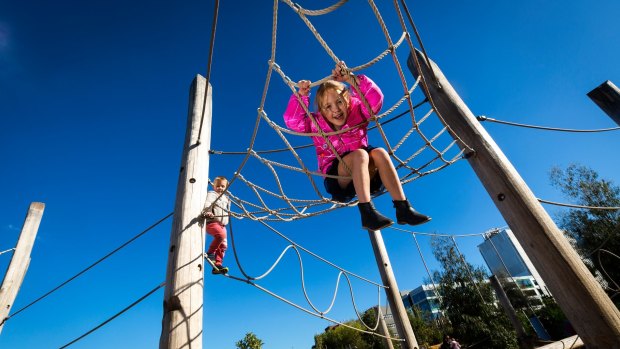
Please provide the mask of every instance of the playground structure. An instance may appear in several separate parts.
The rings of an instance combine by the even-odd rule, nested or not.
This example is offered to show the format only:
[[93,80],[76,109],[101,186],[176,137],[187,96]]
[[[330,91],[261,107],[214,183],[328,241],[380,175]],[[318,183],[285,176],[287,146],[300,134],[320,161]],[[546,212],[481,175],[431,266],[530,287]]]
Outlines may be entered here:
[[[446,80],[432,81],[442,72],[423,54],[412,55],[410,62],[418,59],[418,63],[409,63],[413,73],[420,75],[413,87],[405,83],[403,102],[410,105],[410,113],[414,114],[417,104],[405,96],[409,91],[421,84],[430,101],[432,108],[446,123],[446,130],[437,132],[438,136],[448,134],[456,138],[453,143],[463,149],[452,152],[452,156],[444,157],[444,148],[430,147],[439,165],[431,169],[433,161],[429,160],[422,165],[413,166],[407,165],[409,157],[395,158],[395,162],[407,172],[401,180],[406,183],[420,176],[433,173],[464,157],[476,166],[488,183],[488,190],[494,200],[510,218],[512,230],[520,229],[520,241],[542,246],[547,243],[558,250],[558,255],[548,265],[544,256],[540,256],[538,264],[555,266],[566,260],[555,287],[564,288],[566,275],[561,273],[576,274],[573,281],[582,286],[564,296],[563,306],[576,312],[585,310],[594,315],[589,307],[579,308],[571,303],[578,299],[586,298],[592,306],[607,310],[606,295],[594,288],[594,293],[590,293],[590,279],[581,273],[585,270],[572,258],[576,256],[568,250],[556,228],[549,226],[549,221],[536,199],[522,182],[514,170],[505,164],[501,156],[494,154],[498,149],[484,137],[485,133],[468,112],[467,108],[453,92]],[[162,335],[162,341],[171,348],[184,346],[190,339],[193,347],[200,347],[202,328],[201,323],[202,310],[198,300],[202,297],[201,282],[204,271],[202,258],[204,237],[196,220],[196,207],[200,206],[208,181],[208,165],[203,162],[207,157],[207,151],[211,152],[208,131],[211,122],[203,116],[209,108],[211,87],[203,79],[197,78],[192,91],[193,104],[188,122],[188,133],[183,160],[183,171],[179,179],[179,195],[175,209],[175,220],[171,242],[171,253],[184,258],[168,266],[170,271],[181,271],[181,266],[191,266],[192,273],[181,273],[186,279],[171,277],[177,284],[168,281],[165,302],[166,316],[178,318],[169,322],[170,328],[179,329],[178,333],[168,333],[179,339],[170,342]],[[296,220],[319,215],[344,206],[328,202],[317,189],[318,198],[313,200],[290,198],[284,194],[284,188],[280,192],[267,190],[242,175],[241,170],[249,158],[256,159],[272,169],[279,166],[251,146],[234,180],[245,184],[254,191],[273,196],[285,203],[284,207],[272,208],[268,205],[258,205],[237,194],[238,185],[231,187],[231,194],[238,204],[232,217],[254,219],[261,224],[274,220]],[[607,334],[610,339],[617,334],[617,313],[612,312],[602,317],[602,333],[594,332],[586,325],[578,331],[584,338],[595,337],[602,343],[607,344],[604,333],[601,340],[598,335],[611,329]],[[390,280],[389,269],[381,271],[381,264],[386,264],[387,254],[381,256],[381,237],[379,232],[370,232],[384,285],[378,285],[378,290],[397,291],[394,280]],[[449,120],[451,112],[441,109],[457,109],[457,121],[467,120],[467,125],[461,127],[471,127],[484,144],[478,144],[476,137],[466,138],[467,130],[462,130]],[[302,164],[314,158],[295,154],[295,160],[303,160],[295,169],[311,182],[318,176]],[[404,347],[415,347],[415,338],[402,323],[399,330]],[[279,122],[269,119],[261,105],[257,122],[266,122],[283,133],[287,132],[278,126]],[[269,70],[279,73],[288,85],[293,84],[272,59]],[[396,44],[390,42],[386,51],[389,57],[408,36],[404,34]],[[410,129],[418,133],[421,122],[427,120],[427,113],[421,119],[415,115]],[[523,220],[523,216],[511,217],[516,212],[527,216],[529,210],[537,220],[542,213],[542,222]],[[388,145],[389,138],[382,128],[382,124],[378,121],[377,128]],[[508,178],[501,179],[500,184],[493,182],[503,172],[508,172]],[[187,301],[178,294],[190,295],[192,307],[186,308]],[[533,250],[534,260],[541,249],[545,254],[549,251],[542,248]],[[388,295],[390,303],[398,303],[398,297]],[[361,66],[350,69],[355,72],[362,71],[366,67]],[[400,140],[395,147],[388,146],[395,151],[402,147]],[[437,138],[420,136],[431,143]],[[442,94],[448,94],[448,102],[442,101]],[[530,233],[531,225],[538,229],[535,234]],[[547,273],[556,274],[555,270],[549,267]],[[378,120],[385,120],[386,114],[378,116]],[[485,159],[483,149],[487,152],[490,159]],[[183,235],[191,240],[176,239]],[[249,282],[247,277],[241,277],[241,281]],[[289,7],[294,8],[293,3],[285,2]],[[282,187],[277,175],[277,187]],[[269,201],[261,196],[258,201]],[[540,237],[542,241],[529,240]],[[579,314],[579,322],[584,320]],[[404,76],[401,69],[399,75]],[[449,103],[456,104],[454,108]],[[595,345],[599,342],[589,342]]]

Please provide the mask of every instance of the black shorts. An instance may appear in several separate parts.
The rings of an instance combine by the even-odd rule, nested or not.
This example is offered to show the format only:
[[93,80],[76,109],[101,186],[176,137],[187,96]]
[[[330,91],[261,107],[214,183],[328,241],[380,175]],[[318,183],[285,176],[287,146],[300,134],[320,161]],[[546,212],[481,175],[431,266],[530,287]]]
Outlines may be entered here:
[[[339,202],[350,202],[356,195],[354,185],[352,180],[345,188],[340,187],[337,178],[326,177],[324,180],[324,185],[327,192],[332,195],[332,200]],[[374,175],[370,180],[370,191],[371,195],[384,190],[385,189],[377,170]],[[338,174],[339,159],[335,158],[328,170],[327,174],[337,176]],[[369,152],[376,147],[369,146],[363,149]],[[350,153],[350,151],[340,155],[341,158]]]

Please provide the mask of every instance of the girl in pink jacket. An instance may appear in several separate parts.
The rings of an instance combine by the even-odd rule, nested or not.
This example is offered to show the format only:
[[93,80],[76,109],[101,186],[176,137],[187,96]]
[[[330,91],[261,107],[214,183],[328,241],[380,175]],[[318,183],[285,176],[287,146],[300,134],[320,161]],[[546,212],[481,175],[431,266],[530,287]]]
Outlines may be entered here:
[[[325,188],[335,201],[348,202],[356,195],[359,201],[358,206],[361,215],[362,227],[369,230],[378,230],[392,225],[393,221],[376,211],[371,201],[371,195],[385,188],[391,195],[394,204],[398,224],[416,225],[428,222],[431,218],[414,210],[406,199],[396,171],[387,152],[382,148],[376,148],[368,145],[367,127],[369,118],[375,115],[382,107],[383,95],[378,86],[369,78],[363,75],[355,76],[348,72],[343,62],[339,62],[332,71],[332,78],[321,85],[317,91],[316,102],[318,112],[313,112],[311,119],[305,112],[309,105],[310,81],[302,80],[298,83],[298,95],[292,94],[283,117],[288,128],[298,132],[317,134],[312,137],[316,149],[320,171],[327,175],[324,181]],[[353,91],[348,90],[343,82],[350,84],[355,83],[366,100],[371,110],[367,109],[360,97]],[[326,134],[327,141],[319,133]],[[306,108],[300,104],[300,98]],[[336,154],[343,160],[339,160]]]

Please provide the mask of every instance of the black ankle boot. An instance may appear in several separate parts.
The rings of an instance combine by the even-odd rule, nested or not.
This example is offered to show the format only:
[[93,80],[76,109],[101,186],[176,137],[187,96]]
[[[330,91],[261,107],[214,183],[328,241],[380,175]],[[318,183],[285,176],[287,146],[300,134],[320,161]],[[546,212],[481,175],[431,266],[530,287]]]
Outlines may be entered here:
[[393,200],[394,206],[396,209],[397,224],[402,224],[417,225],[425,223],[431,220],[431,217],[427,216],[416,211],[411,207],[410,203],[406,200]]
[[376,211],[372,203],[368,202],[369,203],[358,203],[358,207],[360,211],[361,219],[362,223],[362,227],[366,229],[375,231],[380,229],[385,228],[393,224],[393,221]]

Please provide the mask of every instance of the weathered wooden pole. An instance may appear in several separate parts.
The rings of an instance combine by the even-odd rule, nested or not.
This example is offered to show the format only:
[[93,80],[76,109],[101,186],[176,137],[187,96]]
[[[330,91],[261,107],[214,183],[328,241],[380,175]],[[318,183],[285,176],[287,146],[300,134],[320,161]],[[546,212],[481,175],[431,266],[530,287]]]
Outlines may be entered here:
[[25,276],[30,263],[31,253],[42,217],[45,206],[45,203],[36,202],[31,203],[26,217],[16,246],[4,278],[0,288],[0,332],[2,331],[5,320],[8,316],[15,299]]
[[[502,215],[536,268],[540,273],[557,302],[589,349],[601,349],[620,348],[620,313],[607,295],[591,274],[529,188],[495,142],[477,120],[453,88],[435,63],[429,60],[432,72],[421,52],[417,51],[409,55],[408,66],[414,76],[423,75],[428,90],[424,92],[434,103],[436,110],[453,132],[476,152],[467,159]],[[416,62],[421,63],[419,71]]]
[[369,230],[370,239],[373,249],[383,285],[385,286],[386,297],[392,312],[398,336],[406,341],[401,342],[401,348],[406,349],[419,349],[417,341],[407,315],[390,262],[380,230],[374,231]]
[[[529,349],[534,348],[533,344],[529,340],[526,332],[518,317],[516,312],[511,303],[508,297],[498,279],[494,274],[490,278],[490,283],[494,290],[503,309],[511,323],[516,332],[519,345],[520,348],[525,349]],[[515,284],[517,288],[519,286]]]
[[[208,189],[209,151],[211,136],[211,115],[212,103],[210,86],[205,99],[206,80],[198,74],[191,85],[188,122],[180,170],[170,242],[164,299],[164,310],[159,349],[178,349],[183,348],[202,349],[203,317],[204,262],[203,253],[205,241],[204,231],[200,223],[200,215]],[[204,122],[201,121],[204,112]]]

